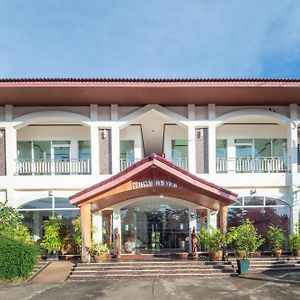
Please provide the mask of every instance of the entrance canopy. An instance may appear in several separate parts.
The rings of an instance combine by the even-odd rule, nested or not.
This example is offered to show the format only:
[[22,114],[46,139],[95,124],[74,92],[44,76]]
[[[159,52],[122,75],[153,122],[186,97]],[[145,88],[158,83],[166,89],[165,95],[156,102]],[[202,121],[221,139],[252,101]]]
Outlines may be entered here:
[[181,199],[212,210],[218,210],[222,207],[231,204],[236,201],[237,194],[202,179],[178,167],[162,157],[155,154],[151,154],[139,162],[115,175],[70,197],[70,203],[80,207],[86,204],[91,204],[91,208],[94,212],[130,199],[152,195],[162,195]]

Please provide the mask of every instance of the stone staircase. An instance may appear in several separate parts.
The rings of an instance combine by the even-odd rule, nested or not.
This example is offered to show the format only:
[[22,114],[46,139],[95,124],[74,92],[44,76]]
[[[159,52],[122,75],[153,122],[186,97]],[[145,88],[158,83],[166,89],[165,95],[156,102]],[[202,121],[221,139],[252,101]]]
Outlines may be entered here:
[[49,262],[41,260],[39,261],[38,261],[36,265],[35,265],[33,270],[31,274],[26,280],[25,282],[31,282],[33,278],[35,278],[40,272],[46,268],[49,263]]
[[71,281],[97,280],[116,279],[128,279],[151,278],[180,277],[214,277],[237,276],[232,264],[230,261],[226,262],[221,262],[184,260],[180,261],[171,260],[167,261],[150,261],[120,262],[94,263],[78,263],[68,278]]
[[[276,258],[270,257],[250,258],[250,264],[249,273],[260,273],[270,271],[291,271],[295,270],[300,271],[300,258],[295,257],[281,256],[283,257]],[[235,269],[237,269],[237,265],[236,260],[235,258],[230,258],[230,260]]]

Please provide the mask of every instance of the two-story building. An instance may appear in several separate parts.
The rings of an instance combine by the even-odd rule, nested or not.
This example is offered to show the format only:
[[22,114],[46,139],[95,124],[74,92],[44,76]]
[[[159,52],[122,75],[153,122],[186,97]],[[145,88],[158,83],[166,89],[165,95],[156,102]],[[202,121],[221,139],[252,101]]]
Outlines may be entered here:
[[225,79],[217,80],[189,79],[1,79],[0,84],[0,201],[18,208],[36,240],[42,237],[42,222],[51,215],[60,216],[69,227],[80,211],[85,222],[89,223],[91,215],[95,229],[93,235],[95,240],[112,243],[114,227],[120,229],[122,246],[127,241],[134,242],[137,252],[146,253],[157,251],[186,251],[186,240],[194,226],[198,230],[205,225],[219,226],[224,230],[229,226],[238,224],[246,218],[253,220],[259,231],[264,234],[269,223],[282,226],[288,232],[292,232],[294,223],[299,222],[300,200],[299,152],[300,80],[266,79]]

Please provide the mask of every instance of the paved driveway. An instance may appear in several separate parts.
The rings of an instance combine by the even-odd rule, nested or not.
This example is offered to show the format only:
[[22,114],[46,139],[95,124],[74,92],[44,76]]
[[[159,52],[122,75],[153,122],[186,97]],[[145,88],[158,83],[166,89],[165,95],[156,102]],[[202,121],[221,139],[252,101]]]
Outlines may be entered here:
[[270,299],[274,300],[279,299],[300,299],[300,272],[292,272],[288,274],[283,273],[274,275],[257,275],[245,278],[202,278],[166,279],[114,280],[91,282],[66,282],[54,284],[23,284],[21,285],[9,284],[0,285],[0,299],[11,300],[36,300],[40,299],[51,300],[83,299],[120,300],[148,300],[160,299],[165,300],[178,299],[182,300],[187,299],[200,299],[211,300],[227,299],[236,300],[234,299],[252,300],[259,299],[266,300]]

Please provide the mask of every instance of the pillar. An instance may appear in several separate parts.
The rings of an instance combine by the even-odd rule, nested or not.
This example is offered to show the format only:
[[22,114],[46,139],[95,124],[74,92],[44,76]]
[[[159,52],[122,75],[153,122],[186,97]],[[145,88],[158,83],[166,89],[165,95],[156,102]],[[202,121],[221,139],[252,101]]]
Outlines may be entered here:
[[[115,229],[118,229],[118,231],[120,235],[120,241],[119,239],[120,246],[122,245],[122,241],[121,226],[121,220],[120,209],[114,209],[113,214],[113,234],[115,233]],[[114,237],[114,253],[116,256],[116,240]],[[120,248],[121,250],[121,247]]]
[[196,153],[195,134],[195,126],[193,125],[189,125],[188,128],[188,166],[189,172],[195,174],[196,172]]
[[91,260],[90,252],[89,252],[91,245],[91,204],[85,204],[80,207],[81,226],[82,234],[82,251],[81,256],[82,262],[90,262]]
[[228,206],[223,203],[220,203],[219,218],[220,227],[221,231],[225,234],[227,231],[227,216]]
[[96,243],[102,242],[102,213],[101,211],[97,211],[99,212],[95,212],[92,216],[93,230],[93,241]]
[[196,209],[192,208],[189,208],[189,252],[191,255],[192,251],[192,240],[191,235],[193,228],[193,227],[197,228],[197,222],[196,213]]
[[113,245],[112,244],[112,215],[113,211],[111,210],[103,210],[102,213],[102,217],[105,221],[105,225],[106,239],[102,242],[104,242],[109,246]]
[[112,138],[111,136],[112,149],[111,147],[112,155],[112,174],[117,174],[120,170],[120,131],[119,127],[115,125],[111,128],[111,132]]
[[207,217],[207,209],[203,208],[205,209],[197,209],[197,215],[199,215],[200,219],[200,225],[199,223],[200,231],[205,225],[205,221]]
[[296,224],[299,220],[299,212],[300,202],[298,199],[299,196],[297,179],[298,177],[298,146],[298,109],[297,104],[290,104],[290,122],[288,128],[288,155],[290,158],[290,168],[292,180],[290,188],[290,194],[292,198],[291,213],[290,231],[293,232]]
[[91,167],[92,175],[97,176],[99,176],[100,172],[100,167],[99,169],[100,162],[99,139],[99,133],[98,126],[97,126],[93,124],[91,125],[90,126],[90,130],[91,150]]
[[208,143],[209,161],[209,174],[215,174],[216,172],[216,129],[215,125],[209,125],[208,132],[209,137],[208,138]]

